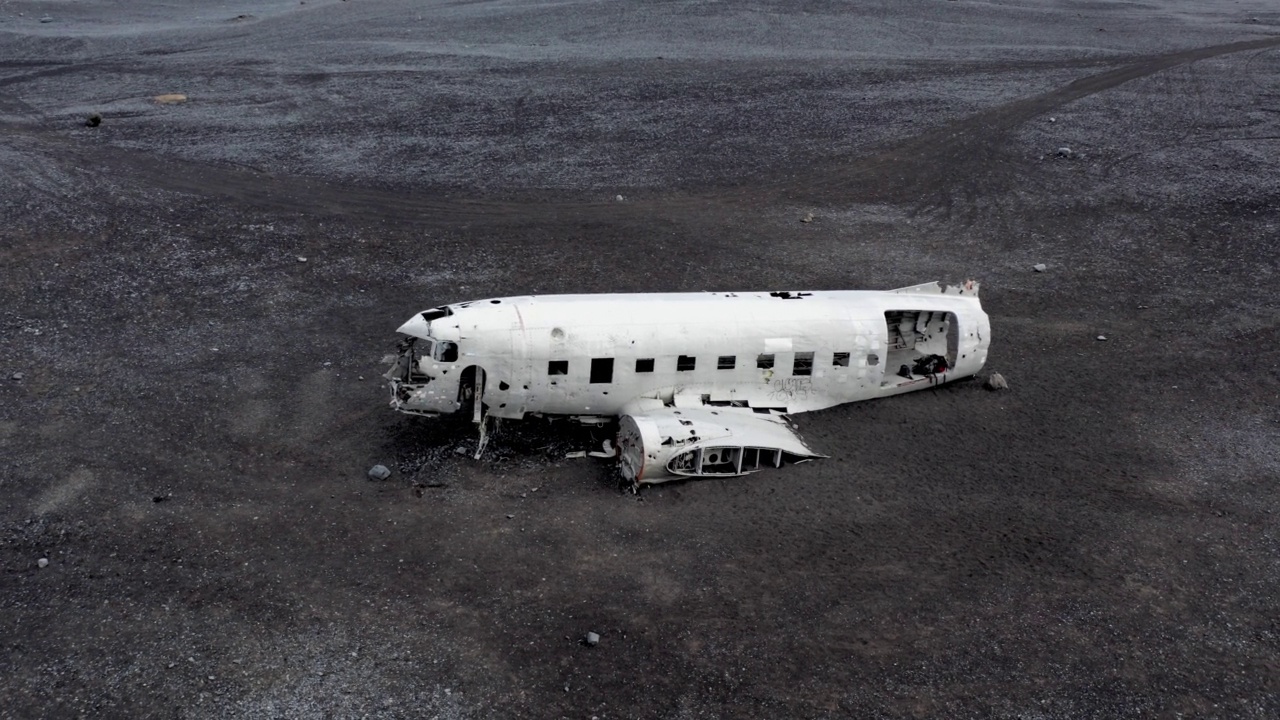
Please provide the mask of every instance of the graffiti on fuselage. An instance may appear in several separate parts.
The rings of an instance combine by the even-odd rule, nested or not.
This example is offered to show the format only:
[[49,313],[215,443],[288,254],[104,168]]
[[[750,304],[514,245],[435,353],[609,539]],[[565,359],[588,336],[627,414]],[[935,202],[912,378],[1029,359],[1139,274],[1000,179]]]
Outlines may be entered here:
[[807,400],[813,391],[812,379],[807,377],[775,378],[769,382],[770,391],[769,396],[770,400]]

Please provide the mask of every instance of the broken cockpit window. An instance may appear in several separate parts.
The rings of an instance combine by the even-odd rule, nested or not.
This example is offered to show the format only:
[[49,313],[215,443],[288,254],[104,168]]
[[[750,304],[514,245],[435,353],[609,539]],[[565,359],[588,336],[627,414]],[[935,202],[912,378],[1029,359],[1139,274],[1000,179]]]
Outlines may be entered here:
[[851,354],[848,352],[833,352],[833,366],[838,367],[848,367],[850,362],[850,358]]
[[428,322],[444,317],[450,316],[453,314],[451,309],[447,306],[430,309],[422,312],[421,317]]
[[441,362],[455,362],[458,357],[458,349],[457,344],[449,341],[436,341],[433,346],[432,357]]
[[757,358],[757,369],[770,369],[774,367],[774,354],[771,353],[767,354],[759,354]]

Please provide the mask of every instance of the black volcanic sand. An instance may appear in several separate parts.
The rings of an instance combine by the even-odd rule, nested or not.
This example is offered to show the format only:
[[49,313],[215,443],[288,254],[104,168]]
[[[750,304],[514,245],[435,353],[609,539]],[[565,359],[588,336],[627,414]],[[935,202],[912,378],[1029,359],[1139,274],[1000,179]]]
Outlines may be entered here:
[[[371,0],[207,4],[9,1],[0,10],[0,717],[1059,718],[1280,716],[1280,302],[1280,10],[1271,2],[923,2],[438,3]],[[604,460],[563,458],[609,433],[535,422],[504,425],[480,462],[466,421],[426,421],[391,413],[379,375],[403,319],[437,303],[522,293],[894,287],[978,278],[995,334],[988,370],[1006,375],[1012,390],[993,394],[976,382],[798,416],[803,434],[832,458],[740,479],[689,482],[623,493]],[[375,462],[394,470],[385,483],[364,477]]]

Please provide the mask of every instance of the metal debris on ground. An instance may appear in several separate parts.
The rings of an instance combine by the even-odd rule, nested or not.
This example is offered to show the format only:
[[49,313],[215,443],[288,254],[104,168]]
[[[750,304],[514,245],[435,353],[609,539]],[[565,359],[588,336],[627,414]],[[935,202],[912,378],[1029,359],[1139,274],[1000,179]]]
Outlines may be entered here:
[[599,458],[613,458],[617,456],[617,451],[610,439],[605,439],[602,444],[602,451],[592,451],[588,453],[589,456]]

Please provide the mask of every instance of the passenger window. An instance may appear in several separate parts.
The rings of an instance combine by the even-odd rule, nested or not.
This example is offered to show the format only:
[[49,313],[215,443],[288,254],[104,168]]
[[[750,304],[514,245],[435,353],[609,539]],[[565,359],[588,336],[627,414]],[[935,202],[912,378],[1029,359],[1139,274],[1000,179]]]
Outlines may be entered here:
[[736,368],[736,356],[719,356],[717,366],[717,368],[722,370],[727,369],[731,370]]
[[757,369],[770,369],[774,367],[774,354],[760,354],[757,358]]
[[552,376],[559,375],[568,375],[568,360],[553,360],[548,362],[548,375]]
[[692,356],[680,355],[677,362],[677,371],[693,371],[695,368],[696,358]]
[[591,367],[589,383],[611,383],[612,379],[614,360],[613,358],[593,358],[591,362]]
[[644,358],[642,359],[636,359],[635,372],[640,373],[650,373],[654,371],[654,358]]
[[793,376],[808,376],[812,374],[814,352],[797,352],[794,357],[793,368]]
[[838,367],[848,367],[850,360],[850,352],[835,352],[833,355],[833,366]]

